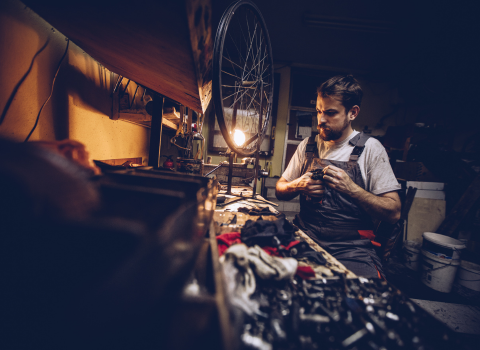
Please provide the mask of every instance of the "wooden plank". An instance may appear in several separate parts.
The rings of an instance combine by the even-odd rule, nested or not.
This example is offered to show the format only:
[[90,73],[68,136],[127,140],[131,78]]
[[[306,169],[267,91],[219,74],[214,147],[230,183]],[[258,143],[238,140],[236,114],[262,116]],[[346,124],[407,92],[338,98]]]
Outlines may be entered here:
[[178,126],[178,124],[176,124],[170,121],[171,120],[163,119],[162,122],[163,126],[165,126],[171,129],[176,130],[177,130]]
[[227,301],[225,293],[225,287],[223,279],[223,272],[219,260],[219,255],[215,231],[215,227],[212,219],[209,230],[209,238],[214,280],[215,286],[215,297],[217,304],[218,315],[222,336],[223,349],[228,350],[234,348],[233,334],[232,333],[233,328],[231,324],[229,312],[227,305]]
[[163,117],[177,124],[178,125],[180,121],[180,113],[177,111],[176,111],[175,107],[166,107],[168,108],[164,108],[164,113]]
[[119,114],[119,119],[126,119],[130,121],[135,122],[147,121],[151,122],[152,118],[148,113],[144,112],[145,113],[139,112],[127,112],[122,110]]
[[472,207],[477,201],[480,197],[480,175],[478,175],[472,182],[455,206],[442,223],[438,229],[437,233],[449,236],[452,236]]
[[345,274],[347,278],[358,278],[355,274],[349,270],[342,264],[319,245],[307,234],[301,230],[299,230],[294,233],[306,241],[310,246],[314,250],[321,253],[326,259],[329,264],[328,269],[336,271]]
[[[152,117],[146,113],[136,113],[124,112],[120,112],[119,115],[119,120],[127,121],[133,123],[141,125],[150,128],[151,126]],[[176,123],[170,120],[163,118],[162,121],[163,126],[167,127],[174,130],[177,130],[178,126],[178,122]]]
[[115,159],[99,160],[102,162],[111,165],[122,165],[126,163],[126,162],[130,162],[132,164],[137,164],[142,165],[142,157],[137,157],[133,158],[127,158]]
[[[121,0],[89,0],[75,1],[45,0],[41,1],[25,0],[23,2],[89,54],[110,70],[134,81],[197,111],[203,111],[198,87],[187,16],[185,1],[169,1],[143,0],[136,2]],[[206,43],[212,39],[204,39]]]

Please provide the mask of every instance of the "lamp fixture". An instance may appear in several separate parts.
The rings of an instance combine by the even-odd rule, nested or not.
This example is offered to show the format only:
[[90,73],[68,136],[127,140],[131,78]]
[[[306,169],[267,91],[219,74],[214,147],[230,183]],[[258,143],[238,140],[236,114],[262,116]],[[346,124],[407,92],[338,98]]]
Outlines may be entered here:
[[245,143],[245,139],[246,139],[244,132],[238,129],[235,129],[234,134],[234,141],[236,145],[240,147],[241,146]]

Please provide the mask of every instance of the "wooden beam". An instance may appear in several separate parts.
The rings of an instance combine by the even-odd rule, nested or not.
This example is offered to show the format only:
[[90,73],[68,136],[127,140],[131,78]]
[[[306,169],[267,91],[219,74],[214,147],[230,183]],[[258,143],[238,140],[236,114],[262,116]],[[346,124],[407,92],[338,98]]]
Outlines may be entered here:
[[[117,73],[174,100],[196,111],[203,111],[196,70],[196,66],[207,70],[209,65],[196,64],[192,52],[191,34],[187,17],[186,4],[193,0],[177,1],[169,1],[145,0],[134,2],[123,0],[84,0],[80,1],[48,0],[37,1],[33,0],[22,1],[91,56],[113,72]],[[210,55],[212,37],[200,37],[195,45],[204,42],[203,50],[196,50],[198,58],[203,57],[205,61]],[[201,1],[202,13],[207,7],[208,1]],[[209,25],[209,21],[203,20],[201,26]],[[195,9],[200,7],[188,5],[188,8]],[[199,73],[203,78],[209,74]],[[212,35],[206,30],[204,35]],[[202,80],[202,84],[209,84]]]
[[[150,128],[151,126],[152,117],[146,113],[119,112],[119,120],[127,121],[145,126]],[[169,120],[164,117],[162,120],[162,125],[174,130],[177,130],[178,126],[178,121],[176,122]]]

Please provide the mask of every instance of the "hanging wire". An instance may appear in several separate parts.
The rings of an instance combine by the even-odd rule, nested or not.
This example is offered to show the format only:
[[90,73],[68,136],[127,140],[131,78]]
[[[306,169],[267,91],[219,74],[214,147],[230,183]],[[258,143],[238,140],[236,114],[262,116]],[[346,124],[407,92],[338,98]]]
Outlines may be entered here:
[[8,111],[11,104],[19,88],[30,73],[36,58],[47,46],[49,42],[50,38],[47,38],[47,39],[44,45],[37,51],[33,57],[30,65],[27,71],[14,88],[8,100],[0,117],[0,125],[2,124]]
[[67,39],[67,43],[65,51],[59,62],[57,69],[52,82],[51,90],[50,94],[43,104],[39,111],[34,125],[32,129],[26,138],[24,142],[27,142],[32,134],[36,128],[42,111],[45,106],[50,99],[53,93],[54,85],[57,76],[60,69],[62,63],[68,51],[69,43],[69,39]]
[[117,79],[113,92],[115,93],[123,80],[124,77],[120,75],[118,75]]

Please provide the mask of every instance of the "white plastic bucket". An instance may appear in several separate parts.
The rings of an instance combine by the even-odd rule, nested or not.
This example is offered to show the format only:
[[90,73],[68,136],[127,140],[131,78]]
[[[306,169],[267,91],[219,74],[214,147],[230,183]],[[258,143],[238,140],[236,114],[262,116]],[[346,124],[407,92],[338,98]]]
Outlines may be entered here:
[[457,277],[456,283],[457,283],[471,290],[475,291],[480,292],[480,265],[467,261],[461,261],[460,266]]
[[422,249],[427,251],[437,256],[442,258],[447,259],[459,260],[461,255],[462,250],[466,248],[464,243],[456,239],[443,235],[435,233],[429,232],[423,232],[423,242]]
[[422,282],[429,287],[440,292],[447,293],[451,291],[457,270],[460,264],[460,260],[448,259],[440,257],[423,249],[421,250],[422,258],[421,264],[422,272]]
[[420,252],[421,244],[417,242],[409,240],[406,240],[403,245],[404,261],[404,265],[408,268],[412,270],[417,271],[418,269],[420,256]]

